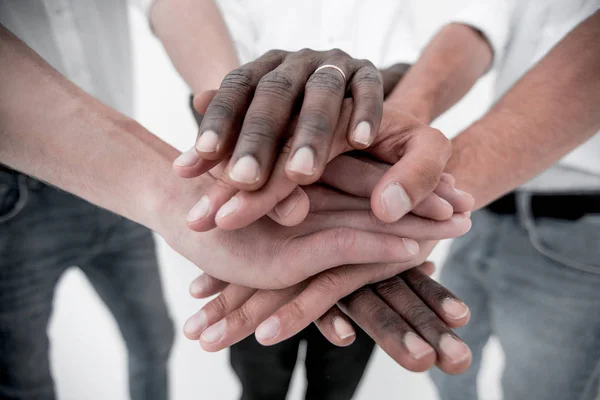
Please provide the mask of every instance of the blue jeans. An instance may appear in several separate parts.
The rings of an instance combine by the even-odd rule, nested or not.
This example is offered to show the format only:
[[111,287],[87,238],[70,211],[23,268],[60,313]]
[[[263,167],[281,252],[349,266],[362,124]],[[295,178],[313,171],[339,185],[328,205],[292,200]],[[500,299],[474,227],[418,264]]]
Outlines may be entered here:
[[600,368],[600,215],[589,215],[576,221],[570,221],[532,217],[526,194],[520,194],[518,215],[499,215],[483,210],[473,214],[473,228],[468,234],[454,242],[448,259],[442,271],[441,281],[470,307],[472,315],[469,325],[456,331],[473,350],[473,362],[466,374],[450,376],[436,370],[431,374],[442,400],[477,400],[476,380],[481,364],[482,349],[492,334],[498,338],[506,357],[506,365],[502,380],[504,400],[595,400],[598,395]]
[[48,357],[49,341],[46,332],[57,282],[68,267],[79,266],[115,317],[128,349],[130,394],[133,400],[167,399],[167,362],[174,335],[173,328],[163,297],[153,238],[149,230],[112,213],[94,206],[81,199],[15,172],[0,169],[0,398],[26,400],[55,398]]

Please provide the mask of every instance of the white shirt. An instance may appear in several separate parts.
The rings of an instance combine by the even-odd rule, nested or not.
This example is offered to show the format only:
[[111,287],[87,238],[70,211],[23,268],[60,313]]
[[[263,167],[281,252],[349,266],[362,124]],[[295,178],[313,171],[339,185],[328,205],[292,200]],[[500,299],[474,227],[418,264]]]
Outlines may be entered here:
[[342,49],[355,58],[368,59],[378,67],[383,68],[398,62],[413,63],[418,56],[412,26],[413,19],[409,2],[400,0],[313,0],[291,1],[256,0],[219,0],[218,3],[236,46],[242,63],[248,62],[273,49],[280,49],[292,51],[308,48],[319,50]]
[[[495,99],[499,98],[536,63],[542,58],[567,34],[577,25],[600,8],[600,0],[476,0],[453,20],[476,27],[486,35],[494,51],[493,67],[498,71],[495,86]],[[600,131],[588,141],[563,158],[559,163],[524,185],[522,189],[547,192],[600,191]]]
[[[58,71],[85,91],[103,102],[132,117],[133,109],[133,77],[127,0],[0,0],[0,23],[22,40]],[[129,0],[147,12],[153,0]]]

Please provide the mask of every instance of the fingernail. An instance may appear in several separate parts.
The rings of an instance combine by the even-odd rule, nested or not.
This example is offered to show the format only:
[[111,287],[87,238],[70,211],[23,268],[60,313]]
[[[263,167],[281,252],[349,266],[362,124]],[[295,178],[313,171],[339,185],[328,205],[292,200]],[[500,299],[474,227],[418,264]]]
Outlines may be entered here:
[[313,151],[310,147],[306,146],[297,150],[290,161],[289,161],[287,169],[290,171],[299,173],[305,175],[311,175],[314,173],[315,163],[315,156]]
[[392,221],[396,221],[406,214],[412,208],[410,200],[406,192],[399,183],[392,183],[385,188],[382,194],[382,201],[383,211]]
[[205,130],[200,136],[197,140],[195,146],[198,151],[208,153],[217,151],[219,138],[215,132],[211,130]]
[[259,180],[259,165],[257,161],[253,156],[249,155],[245,155],[237,160],[233,167],[231,169],[229,173],[229,177],[234,181],[242,183],[253,183]]
[[344,318],[338,317],[333,318],[333,326],[336,333],[341,339],[345,339],[355,335],[354,329],[352,327]]
[[432,347],[418,336],[412,332],[408,332],[404,337],[404,343],[410,354],[413,359],[418,360],[426,356],[434,351]]
[[272,316],[260,324],[255,331],[255,335],[258,340],[269,340],[274,338],[277,334],[279,330],[279,318]]
[[175,159],[173,163],[178,166],[183,167],[189,167],[193,166],[198,163],[200,159],[197,153],[195,148],[193,148],[183,153],[178,157]]
[[205,217],[209,214],[210,210],[209,200],[208,196],[204,195],[189,212],[187,218],[187,222],[193,222],[201,219]]
[[465,317],[468,315],[469,311],[468,307],[463,303],[451,298],[447,298],[442,302],[442,307],[444,311],[449,318],[457,320]]
[[366,146],[370,144],[371,138],[371,127],[369,123],[365,121],[363,121],[358,124],[353,133],[352,139],[356,142]]
[[452,208],[451,204],[447,201],[444,199],[440,197],[438,197],[440,201],[442,204],[442,205]]
[[207,321],[205,311],[201,310],[195,314],[186,321],[183,328],[184,332],[191,335],[199,333],[205,328]]
[[227,202],[223,205],[221,207],[217,213],[215,218],[218,220],[226,217],[233,213],[238,209],[240,204],[240,200],[236,197],[234,196]]
[[442,351],[452,363],[458,363],[467,359],[470,355],[470,350],[466,345],[449,334],[442,335],[440,342],[440,348]]
[[419,252],[419,246],[417,242],[411,239],[404,238],[403,240],[406,247],[408,251],[411,255],[417,255]]
[[194,280],[190,285],[189,291],[192,296],[200,296],[208,290],[209,286],[206,276],[207,275],[201,275],[201,276]]
[[458,195],[463,196],[470,195],[465,192],[457,188],[454,188],[454,190]]
[[204,342],[213,343],[217,342],[224,336],[226,324],[226,320],[224,318],[215,324],[209,327],[202,333],[201,338]]
[[301,197],[297,193],[296,188],[289,196],[275,206],[274,210],[277,215],[281,218],[285,218],[294,210],[298,203]]
[[464,213],[455,213],[451,218],[457,222],[458,223],[464,223],[470,219],[470,214],[469,216],[466,212]]

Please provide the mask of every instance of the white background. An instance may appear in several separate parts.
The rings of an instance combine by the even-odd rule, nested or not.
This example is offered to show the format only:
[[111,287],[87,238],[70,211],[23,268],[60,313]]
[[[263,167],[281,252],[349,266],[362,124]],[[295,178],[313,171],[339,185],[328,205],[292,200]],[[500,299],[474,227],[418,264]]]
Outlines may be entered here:
[[[59,398],[73,400],[119,400],[128,398],[126,361],[124,344],[113,319],[78,269],[70,269],[60,282],[55,301],[55,309],[49,330],[52,345],[51,360]],[[198,273],[197,268],[172,251],[159,238],[158,243],[166,298],[176,325],[177,333],[170,364],[170,391],[172,400],[205,399],[237,399],[240,387],[229,367],[227,352],[205,353],[197,343],[187,340],[180,331],[186,318],[198,309],[202,303],[189,297],[188,284]],[[136,67],[137,117],[141,123],[159,136],[182,150],[192,145],[196,134],[195,126],[188,109],[188,89],[175,72],[157,40],[151,35],[144,16],[134,10],[132,20]],[[404,370],[378,349],[373,358],[355,399],[436,399],[435,391],[426,374],[415,374]],[[491,77],[485,77],[460,104],[436,122],[436,126],[451,137],[483,113],[489,105]],[[444,21],[466,4],[468,0],[412,0],[416,18],[417,37],[421,46],[441,27]],[[480,392],[483,400],[500,399],[498,379],[502,366],[502,356],[496,342],[486,348],[485,367],[480,379]],[[303,396],[303,368],[297,368],[288,399],[298,400]],[[447,246],[439,246],[432,258],[436,261],[442,261]]]

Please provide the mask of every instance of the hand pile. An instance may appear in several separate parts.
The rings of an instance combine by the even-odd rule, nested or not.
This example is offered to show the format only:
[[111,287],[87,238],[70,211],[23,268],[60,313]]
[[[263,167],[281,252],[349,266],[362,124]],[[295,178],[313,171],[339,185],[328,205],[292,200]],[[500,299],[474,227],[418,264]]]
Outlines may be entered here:
[[[384,89],[400,76],[397,66],[380,73],[370,62],[352,59],[341,51],[319,52],[304,50],[294,53],[273,51],[227,75],[219,90],[197,94],[193,104],[203,117],[196,146],[174,161],[174,170],[181,177],[202,179],[202,190],[187,218],[189,232],[166,240],[206,272],[191,284],[191,294],[198,299],[220,293],[187,321],[183,331],[191,339],[199,339],[203,348],[213,352],[229,346],[255,332],[258,341],[268,346],[289,338],[314,321],[326,338],[340,347],[353,343],[354,330],[347,317],[364,329],[399,364],[412,371],[424,371],[436,364],[447,373],[460,373],[470,365],[470,349],[450,330],[468,323],[469,309],[446,289],[428,277],[434,266],[424,262],[438,240],[460,236],[469,230],[473,197],[455,188],[453,176],[442,173],[452,150],[445,136],[392,104],[384,103]],[[203,247],[203,254],[188,249]],[[345,98],[347,87],[352,98]]]

